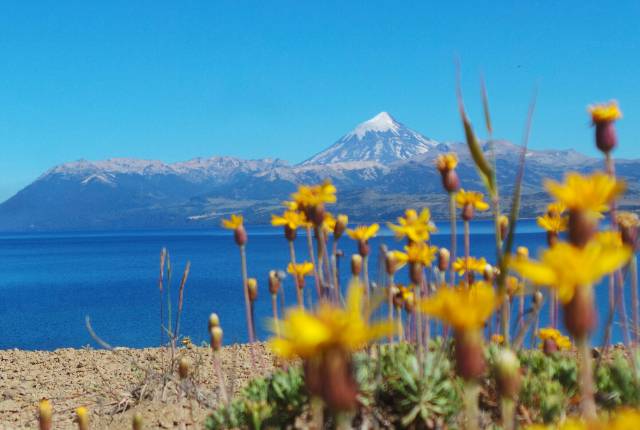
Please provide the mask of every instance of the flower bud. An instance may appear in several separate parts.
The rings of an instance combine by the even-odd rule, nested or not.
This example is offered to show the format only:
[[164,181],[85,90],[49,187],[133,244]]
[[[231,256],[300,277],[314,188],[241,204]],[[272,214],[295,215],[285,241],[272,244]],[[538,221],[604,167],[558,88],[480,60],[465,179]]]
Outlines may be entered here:
[[518,246],[516,249],[516,256],[521,259],[528,259],[529,257],[529,251],[527,247],[522,246]]
[[361,273],[362,269],[362,259],[361,255],[357,254],[353,254],[351,260],[351,271],[353,276],[355,277],[359,277]]
[[51,430],[52,426],[52,407],[50,401],[47,399],[42,399],[39,403],[38,409],[39,419],[39,426],[40,430]]
[[248,240],[246,231],[243,225],[239,225],[241,226],[236,227],[234,231],[234,239],[237,245],[239,246],[243,246],[247,243],[247,239]]
[[455,347],[456,369],[458,375],[462,378],[468,381],[480,379],[486,370],[486,365],[482,340],[480,333],[467,331],[455,331]]
[[222,345],[223,331],[221,327],[217,326],[213,327],[210,331],[210,340],[211,348],[215,351],[221,350],[220,349]]
[[210,332],[213,327],[218,327],[220,324],[219,318],[217,314],[215,313],[211,313],[209,317],[208,324],[208,328]]
[[184,357],[179,358],[178,367],[178,371],[180,379],[185,379],[189,376],[191,364],[188,358]]
[[317,357],[313,357],[303,361],[304,381],[308,392],[313,396],[321,396],[323,382],[323,378],[320,359]]
[[544,297],[542,293],[539,290],[534,292],[533,297],[533,302],[534,306],[538,311],[542,306],[544,301]]
[[497,354],[496,361],[496,383],[497,389],[501,397],[515,400],[520,390],[522,379],[519,360],[514,352],[508,349],[503,349]]
[[336,218],[336,221],[334,229],[334,239],[338,241],[345,231],[348,224],[348,216],[343,214],[339,214]]
[[474,207],[472,204],[466,204],[463,206],[462,213],[462,219],[465,221],[470,221],[473,217],[475,212]]
[[251,278],[247,279],[247,288],[249,299],[252,302],[256,300],[258,295],[258,287],[257,280],[254,278]]
[[135,430],[142,430],[143,426],[143,419],[141,414],[140,413],[136,413],[133,417],[132,422],[132,429]]
[[508,217],[504,215],[500,215],[498,221],[498,226],[499,238],[500,242],[504,241],[508,233],[509,225],[509,219]]
[[398,308],[402,307],[403,303],[403,299],[402,294],[399,288],[395,286],[393,286],[391,290],[391,294],[394,307]]
[[86,407],[78,407],[75,412],[79,430],[89,430],[89,413]]
[[564,313],[565,325],[570,334],[576,339],[580,339],[589,335],[597,325],[597,312],[595,308],[592,287],[580,286],[576,288],[573,298],[568,303],[564,305]]
[[594,235],[597,229],[597,221],[584,212],[576,210],[572,210],[569,214],[568,233],[569,242],[576,247],[584,247]]
[[292,241],[294,241],[297,235],[297,233],[296,229],[292,228],[288,225],[285,225],[284,228],[284,234],[286,239],[291,242]]
[[631,246],[634,250],[637,249],[638,229],[640,222],[638,215],[632,212],[622,211],[618,213],[616,218],[623,243],[626,245]]
[[450,261],[450,253],[448,249],[444,248],[439,248],[438,253],[438,269],[442,272],[446,271],[448,269]]
[[278,293],[281,286],[281,280],[278,274],[275,270],[271,270],[269,273],[269,282],[268,280],[270,294],[275,295]]
[[491,264],[487,264],[484,268],[483,273],[483,278],[486,282],[490,283],[493,282],[495,271],[492,265]]
[[617,137],[615,128],[614,121],[600,121],[595,123],[595,135],[596,145],[599,150],[606,154],[611,151],[616,147],[617,143]]
[[388,275],[393,275],[397,270],[398,263],[395,257],[393,252],[386,252],[385,257],[385,268]]

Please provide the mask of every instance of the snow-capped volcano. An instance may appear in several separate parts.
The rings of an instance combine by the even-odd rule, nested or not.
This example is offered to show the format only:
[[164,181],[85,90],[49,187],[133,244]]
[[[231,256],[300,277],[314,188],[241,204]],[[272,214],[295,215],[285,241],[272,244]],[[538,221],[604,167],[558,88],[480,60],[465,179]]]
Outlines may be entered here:
[[418,154],[425,153],[439,144],[437,141],[430,139],[398,122],[388,112],[381,112],[372,118],[358,125],[350,132],[345,135],[330,147],[302,163],[302,165],[319,164],[326,164],[344,162],[376,161],[382,163],[387,163],[395,161],[408,159]]

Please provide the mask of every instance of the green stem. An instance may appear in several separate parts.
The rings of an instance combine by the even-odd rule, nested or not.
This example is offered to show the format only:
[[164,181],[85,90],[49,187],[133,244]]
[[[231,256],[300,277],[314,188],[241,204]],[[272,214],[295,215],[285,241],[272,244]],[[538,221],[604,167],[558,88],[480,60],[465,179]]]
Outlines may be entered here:
[[243,285],[243,289],[245,301],[246,320],[247,320],[249,338],[249,342],[252,343],[255,341],[255,336],[253,320],[252,315],[252,307],[250,302],[247,281],[248,276],[247,273],[247,267],[245,246],[241,244],[240,248],[241,262],[241,268]]
[[321,296],[320,283],[317,264],[316,265],[315,254],[313,248],[312,236],[311,231],[311,227],[307,226],[306,230],[307,236],[307,242],[310,259],[313,265],[313,270],[316,290],[319,299]]
[[453,268],[453,263],[456,258],[457,246],[457,237],[456,210],[455,193],[449,193],[449,207],[451,227],[450,226],[451,231],[450,260],[449,270],[450,272],[450,284],[453,285],[455,284],[455,272]]
[[478,398],[479,394],[479,385],[474,381],[466,381],[464,387],[464,395],[465,417],[465,430],[478,430],[479,420]]
[[502,426],[503,430],[515,430],[515,408],[516,402],[512,399],[503,397],[501,400],[501,404]]

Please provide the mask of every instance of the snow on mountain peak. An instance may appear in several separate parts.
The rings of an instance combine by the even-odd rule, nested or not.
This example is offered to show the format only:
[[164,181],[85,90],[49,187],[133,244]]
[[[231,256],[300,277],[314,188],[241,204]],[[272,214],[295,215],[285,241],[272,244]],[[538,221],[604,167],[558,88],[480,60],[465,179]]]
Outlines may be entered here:
[[384,111],[366,121],[361,123],[350,133],[346,136],[357,136],[358,139],[362,139],[368,132],[385,132],[390,131],[396,134],[400,128],[400,124],[395,121],[388,112]]

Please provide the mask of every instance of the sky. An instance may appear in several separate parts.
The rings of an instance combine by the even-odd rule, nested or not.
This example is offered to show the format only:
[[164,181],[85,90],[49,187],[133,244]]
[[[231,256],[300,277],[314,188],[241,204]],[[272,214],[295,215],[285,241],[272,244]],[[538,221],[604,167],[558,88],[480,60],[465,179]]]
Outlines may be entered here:
[[71,1],[1,2],[0,9],[0,201],[4,200],[57,164],[84,158],[94,160],[116,157],[135,157],[173,162],[201,156],[226,155],[248,158],[277,157],[296,163],[322,150],[363,121],[382,111],[389,111],[398,121],[432,138],[445,141],[462,140],[463,134],[455,102],[455,58],[461,62],[462,85],[471,118],[481,133],[480,75],[487,81],[496,137],[520,142],[532,89],[537,88],[538,101],[530,144],[533,149],[571,148],[596,156],[586,107],[589,103],[617,98],[626,117],[617,124],[621,144],[615,155],[628,158],[640,157],[636,139],[640,134],[640,1],[469,1],[465,2],[317,1],[121,1],[104,2]]

